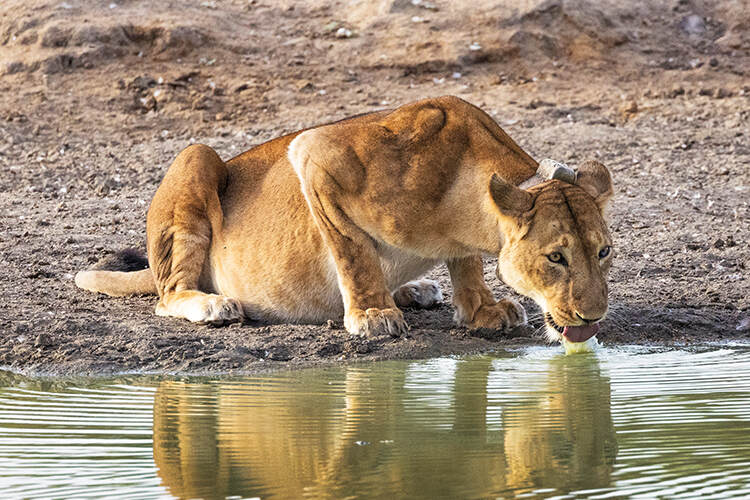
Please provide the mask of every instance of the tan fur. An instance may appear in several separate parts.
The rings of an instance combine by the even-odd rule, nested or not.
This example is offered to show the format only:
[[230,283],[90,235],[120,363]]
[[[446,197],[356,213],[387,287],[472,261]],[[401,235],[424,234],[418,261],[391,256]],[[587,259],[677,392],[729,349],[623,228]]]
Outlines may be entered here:
[[152,273],[150,269],[145,269],[140,271],[132,272],[103,271],[99,270],[83,271],[76,274],[75,279],[75,284],[80,288],[93,292],[104,291],[111,296],[124,296],[133,295],[156,294],[157,292]]
[[[524,192],[515,186],[532,176],[538,166],[486,113],[456,97],[444,97],[412,103],[391,111],[376,112],[284,136],[252,149],[224,163],[210,147],[191,145],[174,161],[153,199],[147,218],[148,260],[160,301],[156,313],[202,322],[221,323],[241,320],[243,316],[272,321],[318,322],[343,316],[346,330],[359,335],[403,332],[408,328],[392,293],[402,305],[420,305],[399,288],[441,262],[446,262],[452,278],[457,321],[470,327],[511,328],[527,321],[523,308],[510,298],[497,302],[483,280],[481,254],[500,255],[500,267],[509,284],[537,301],[565,324],[577,324],[565,315],[571,311],[600,314],[607,288],[598,284],[607,269],[592,268],[589,254],[610,241],[599,209],[606,202],[601,178],[610,176],[600,164],[580,178],[587,182],[580,187],[549,181]],[[559,243],[565,235],[570,257],[583,271],[553,278],[544,268],[539,252]],[[105,292],[126,289],[122,275],[113,274],[90,280],[85,288]],[[557,206],[534,207],[534,200],[556,200]]]

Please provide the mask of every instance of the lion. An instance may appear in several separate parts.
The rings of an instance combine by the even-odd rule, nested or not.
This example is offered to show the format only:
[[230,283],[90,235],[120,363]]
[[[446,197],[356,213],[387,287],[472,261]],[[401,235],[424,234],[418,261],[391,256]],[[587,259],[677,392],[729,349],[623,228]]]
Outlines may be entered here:
[[148,268],[133,272],[91,270],[78,273],[74,281],[81,288],[111,295],[158,294],[156,314],[217,325],[250,319],[272,322],[318,323],[342,318],[345,329],[355,336],[400,335],[409,330],[401,309],[408,307],[432,307],[443,299],[437,282],[419,278],[441,262],[447,265],[453,289],[454,320],[467,328],[511,329],[527,322],[526,310],[510,296],[497,301],[483,279],[482,255],[498,256],[497,276],[517,292],[534,300],[541,307],[550,338],[583,341],[596,333],[597,324],[607,314],[607,276],[614,251],[603,213],[613,193],[611,176],[604,164],[586,160],[571,177],[545,179],[525,189],[518,186],[537,177],[540,165],[522,149],[483,111],[458,97],[448,96],[417,101],[391,110],[378,111],[295,132],[257,146],[225,162],[206,145],[192,145],[183,150],[169,168],[150,205],[146,219]]

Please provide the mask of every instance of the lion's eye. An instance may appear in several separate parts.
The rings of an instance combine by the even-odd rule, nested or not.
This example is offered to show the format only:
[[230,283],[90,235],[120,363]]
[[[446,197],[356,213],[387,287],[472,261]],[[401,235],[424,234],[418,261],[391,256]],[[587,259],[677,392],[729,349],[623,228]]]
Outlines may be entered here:
[[605,246],[605,247],[601,249],[598,255],[599,259],[603,259],[607,257],[610,254],[611,250],[611,246]]
[[554,252],[547,255],[548,260],[553,263],[565,265],[567,264],[565,257],[559,252]]

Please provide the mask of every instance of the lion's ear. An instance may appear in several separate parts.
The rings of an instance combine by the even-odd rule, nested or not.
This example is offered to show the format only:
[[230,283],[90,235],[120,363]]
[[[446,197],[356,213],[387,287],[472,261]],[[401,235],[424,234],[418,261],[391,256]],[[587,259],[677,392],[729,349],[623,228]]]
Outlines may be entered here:
[[579,165],[576,181],[576,184],[592,196],[602,212],[604,211],[613,194],[613,187],[611,174],[607,168],[599,162],[588,160]]
[[508,216],[517,217],[531,209],[533,205],[533,198],[531,194],[500,178],[497,173],[493,173],[490,182],[489,188],[492,199],[495,205],[501,214]]

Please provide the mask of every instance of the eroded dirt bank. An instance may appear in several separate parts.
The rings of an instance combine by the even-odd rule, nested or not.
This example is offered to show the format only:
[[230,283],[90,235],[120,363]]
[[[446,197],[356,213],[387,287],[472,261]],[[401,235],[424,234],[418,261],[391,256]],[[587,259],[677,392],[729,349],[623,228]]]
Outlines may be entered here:
[[[472,2],[340,1],[323,8],[311,1],[146,2],[8,1],[0,13],[0,263],[2,267],[0,314],[0,366],[28,372],[95,373],[135,370],[209,372],[246,371],[360,359],[407,358],[492,350],[509,344],[539,343],[538,322],[508,334],[454,329],[446,269],[431,274],[443,283],[446,302],[435,310],[406,312],[412,330],[410,338],[355,339],[347,335],[340,322],[322,326],[243,324],[220,329],[153,316],[154,297],[116,299],[80,292],[71,276],[118,248],[144,246],[145,209],[165,170],[179,151],[192,142],[207,143],[226,159],[268,139],[302,127],[431,96],[455,94],[486,109],[530,154],[573,163],[595,157],[613,170],[617,192],[611,218],[617,251],[611,286],[612,311],[599,338],[606,343],[689,343],[750,339],[750,216],[750,19],[740,1],[704,2],[683,0],[636,3],[570,1],[518,2],[495,0],[478,9]],[[494,263],[488,260],[485,274],[499,296],[510,292],[494,279]]]

